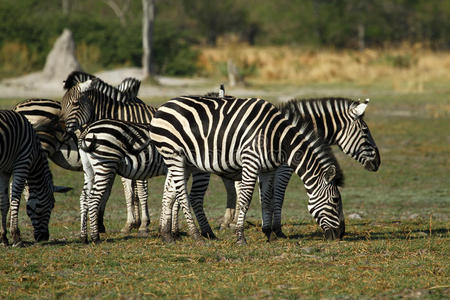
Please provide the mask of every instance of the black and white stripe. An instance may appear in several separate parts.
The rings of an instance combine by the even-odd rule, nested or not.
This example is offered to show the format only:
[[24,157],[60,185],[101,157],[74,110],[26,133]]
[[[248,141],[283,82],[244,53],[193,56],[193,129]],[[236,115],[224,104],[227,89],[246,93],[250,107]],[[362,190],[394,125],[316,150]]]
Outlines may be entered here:
[[[159,108],[153,119],[150,136],[163,157],[168,169],[168,173],[165,190],[176,194],[176,199],[182,207],[189,227],[189,233],[196,238],[199,236],[188,207],[186,188],[186,178],[187,170],[192,169],[216,174],[235,180],[241,180],[241,190],[239,194],[239,205],[240,209],[237,226],[238,242],[245,243],[243,228],[245,216],[249,206],[254,187],[259,173],[271,172],[285,163],[292,167],[304,182],[310,200],[308,207],[310,212],[324,231],[327,238],[336,238],[341,235],[344,224],[340,194],[337,186],[341,184],[342,174],[331,151],[314,133],[313,129],[305,126],[298,130],[285,119],[276,107],[264,100],[252,98],[246,99],[229,98],[198,97],[176,97]],[[164,196],[163,200],[161,232],[164,239],[171,240],[170,229],[174,199]]]
[[[36,241],[49,240],[49,232],[48,228],[51,212],[54,206],[53,186],[52,179],[45,153],[41,149],[39,138],[31,125],[26,118],[18,113],[11,111],[1,110],[0,115],[0,189],[2,220],[1,236],[3,245],[8,245],[6,220],[8,211],[10,208],[10,228],[13,241],[13,245],[21,245],[20,233],[18,225],[18,214],[21,195],[24,189],[26,183],[28,183],[29,189],[29,198],[27,204],[27,213],[31,219],[34,230],[34,237]],[[12,176],[12,186],[9,199],[8,192],[9,181]]]
[[[297,128],[306,123],[312,124],[314,130],[323,140],[328,145],[336,145],[345,153],[363,165],[368,170],[376,172],[380,164],[380,158],[378,149],[368,127],[363,118],[369,100],[362,102],[356,101],[346,98],[331,98],[292,100],[277,106],[283,115]],[[281,214],[285,191],[293,170],[287,166],[282,166],[277,169],[273,178],[260,178],[261,186],[266,179],[271,180],[274,184],[273,190],[266,190],[262,194],[262,200],[263,232],[273,231],[279,237],[286,237],[281,230]],[[228,226],[233,218],[233,212],[236,204],[233,198],[229,198],[222,227]]]
[[[144,180],[152,177],[166,174],[166,168],[160,155],[150,141],[149,132],[149,124],[138,124],[116,120],[104,119],[90,124],[80,136],[80,150],[85,176],[91,179],[86,181],[82,191],[87,197],[82,197],[81,210],[81,237],[83,241],[87,241],[87,215],[88,213],[91,226],[91,237],[94,242],[99,241],[99,235],[96,223],[99,205],[107,201],[116,174],[128,178],[136,180]],[[147,211],[147,206],[142,209]]]
[[[60,119],[61,113],[61,103],[50,99],[29,99],[19,103],[14,106],[13,110],[25,116],[30,122],[37,133],[41,142],[41,146],[46,153],[48,158],[52,160],[57,165],[65,169],[75,171],[83,171],[76,138],[65,139],[63,125]],[[138,183],[132,181],[125,178],[121,178],[124,190],[127,208],[127,220],[122,230],[124,232],[128,232],[134,228],[138,228],[142,223],[143,227],[140,231],[145,231],[148,222],[142,222],[139,212],[139,202],[135,194]],[[129,92],[130,97],[135,97],[136,93],[135,88],[132,84],[135,79],[125,79],[119,86],[125,91],[132,88],[133,92]],[[103,220],[105,205],[100,208],[98,223],[100,232],[105,232],[105,228]],[[80,80],[88,77],[87,73],[83,76],[79,75]],[[143,220],[148,219],[143,211]],[[142,205],[147,205],[146,201],[143,201]],[[141,189],[147,189],[146,185]],[[61,187],[54,187],[56,189]]]
[[[62,118],[65,122],[66,126],[66,131],[71,134],[78,130],[83,130],[88,125],[98,120],[107,119],[121,120],[136,123],[149,123],[156,109],[147,105],[137,97],[125,98],[122,91],[107,84],[97,78],[89,79],[83,82],[78,82],[71,77],[77,77],[78,73],[72,73],[66,81],[66,87],[68,89],[62,100]],[[149,218],[148,211],[142,211],[142,217],[140,231],[146,231],[149,224]],[[144,180],[140,182],[133,181],[133,186],[142,186],[145,192],[147,189],[147,182]],[[140,192],[136,194],[145,196],[145,198],[139,198],[142,207],[146,207],[147,198],[146,193]],[[93,179],[85,176],[85,180],[91,180]],[[86,196],[83,192],[81,197]],[[85,200],[80,199],[81,203]],[[103,202],[101,206],[106,205]],[[89,184],[85,182],[85,185]]]

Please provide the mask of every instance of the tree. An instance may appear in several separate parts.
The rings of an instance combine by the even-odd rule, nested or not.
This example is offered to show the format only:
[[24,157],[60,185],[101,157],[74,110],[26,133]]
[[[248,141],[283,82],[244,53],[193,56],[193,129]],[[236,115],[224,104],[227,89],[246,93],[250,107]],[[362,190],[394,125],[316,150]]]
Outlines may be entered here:
[[153,34],[154,14],[155,7],[154,0],[142,0],[143,8],[143,22],[142,31],[143,53],[142,62],[143,74],[144,78],[151,76],[151,54]]
[[130,7],[130,4],[131,0],[126,0],[122,1],[122,6],[120,6],[120,2],[119,2],[115,0],[103,0],[114,12],[119,19],[122,26],[126,26],[126,15]]

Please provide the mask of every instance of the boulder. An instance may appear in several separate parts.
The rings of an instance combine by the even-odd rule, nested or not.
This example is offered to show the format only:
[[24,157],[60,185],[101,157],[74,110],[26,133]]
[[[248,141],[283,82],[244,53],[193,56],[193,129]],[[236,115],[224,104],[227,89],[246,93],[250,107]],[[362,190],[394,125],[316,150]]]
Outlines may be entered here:
[[56,80],[61,81],[65,79],[71,72],[76,70],[81,71],[82,69],[76,57],[75,50],[75,44],[72,33],[69,29],[64,29],[63,33],[59,36],[54,45],[47,57],[45,65],[42,73],[43,77],[47,80]]

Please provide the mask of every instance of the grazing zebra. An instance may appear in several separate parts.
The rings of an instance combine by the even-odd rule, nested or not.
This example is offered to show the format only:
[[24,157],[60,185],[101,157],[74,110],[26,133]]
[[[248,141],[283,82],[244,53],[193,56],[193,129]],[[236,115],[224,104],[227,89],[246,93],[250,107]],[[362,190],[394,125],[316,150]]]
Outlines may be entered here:
[[[368,171],[377,171],[380,164],[380,157],[378,149],[367,125],[363,119],[365,110],[369,101],[368,99],[362,103],[345,98],[322,98],[320,99],[292,100],[277,106],[282,114],[295,126],[299,127],[306,122],[312,124],[316,133],[321,137],[326,144],[331,145],[337,145],[346,154],[362,164]],[[274,183],[274,188],[266,193],[259,193],[270,198],[262,199],[263,231],[268,235],[272,231],[279,237],[286,237],[281,229],[281,211],[286,188],[293,171],[292,169],[284,165],[277,169],[272,179]],[[234,215],[234,209],[236,205],[235,198],[228,197],[227,208],[221,227],[228,227],[232,220],[236,221],[236,215]]]
[[144,180],[152,177],[166,174],[166,169],[161,156],[150,141],[149,134],[149,124],[138,124],[116,120],[104,119],[90,124],[83,132],[80,137],[80,151],[86,180],[83,190],[87,197],[80,200],[81,212],[81,239],[87,243],[87,215],[88,213],[91,226],[91,237],[94,242],[100,241],[97,226],[98,206],[107,201],[116,174],[128,178],[138,180]]
[[[69,134],[73,134],[77,131],[83,131],[86,126],[97,120],[106,119],[113,119],[127,121],[135,123],[149,123],[156,109],[147,105],[138,98],[123,97],[120,91],[97,78],[89,79],[83,82],[78,81],[79,72],[73,72],[65,82],[65,87],[67,91],[62,100],[62,120],[64,120],[66,125],[66,130]],[[142,212],[141,231],[142,227],[146,229],[150,222],[148,213],[146,193],[138,192],[144,198],[138,197],[141,203],[141,207],[146,209]],[[135,183],[142,188],[147,192],[147,184],[146,180],[142,180]],[[84,188],[81,197],[82,198],[86,196]],[[90,184],[85,181],[85,188]],[[100,204],[103,207],[105,203]],[[85,201],[81,198],[80,201]]]
[[[308,206],[309,211],[323,230],[328,240],[340,237],[343,232],[344,224],[340,194],[337,186],[343,183],[343,177],[336,160],[328,146],[324,145],[323,141],[314,134],[313,128],[304,126],[298,130],[285,119],[276,107],[264,100],[255,98],[241,99],[229,97],[219,98],[195,96],[189,97],[185,96],[172,99],[159,108],[151,123],[150,136],[159,152],[163,157],[168,169],[165,191],[175,191],[176,199],[183,208],[190,235],[199,239],[199,235],[189,211],[186,190],[186,176],[188,170],[197,170],[216,174],[235,180],[241,180],[241,190],[239,194],[239,205],[240,209],[236,230],[239,243],[246,243],[244,235],[244,219],[250,203],[254,187],[259,173],[265,174],[274,170],[283,164],[287,164],[294,169],[304,182],[310,200]],[[171,241],[171,221],[174,199],[164,196],[161,215],[161,233],[164,240]]]
[[[27,202],[27,213],[31,220],[34,230],[34,237],[36,241],[43,241],[49,239],[49,233],[48,226],[55,199],[53,195],[54,190],[51,175],[46,157],[41,148],[38,136],[27,119],[18,113],[12,111],[0,110],[0,179],[0,196],[2,219],[1,237],[3,245],[8,245],[6,221],[9,208],[11,209],[10,218],[11,216],[10,226],[11,234],[13,241],[13,245],[21,245],[20,231],[18,225],[18,214],[21,195],[27,181],[29,188],[29,198]],[[12,186],[9,199],[8,192],[9,180],[12,175]]]

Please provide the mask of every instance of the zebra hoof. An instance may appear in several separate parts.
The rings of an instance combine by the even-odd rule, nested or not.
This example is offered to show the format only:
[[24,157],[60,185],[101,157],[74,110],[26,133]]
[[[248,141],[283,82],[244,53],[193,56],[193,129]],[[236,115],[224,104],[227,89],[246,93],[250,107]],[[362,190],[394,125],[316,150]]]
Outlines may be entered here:
[[270,227],[263,227],[262,230],[265,235],[266,236],[268,241],[270,241],[270,239],[272,231]]
[[330,241],[333,240],[334,240],[338,237],[336,231],[330,229],[326,229],[324,233],[326,239]]
[[176,230],[178,231],[173,231],[171,234],[172,238],[175,240],[181,240],[182,235],[180,231]]
[[149,236],[149,230],[146,228],[142,229],[139,229],[138,232],[138,236],[142,237],[146,237]]
[[212,240],[216,240],[218,239],[216,235],[212,232],[212,230],[209,231],[205,232],[202,232],[201,234],[202,236],[208,239]]
[[80,236],[80,242],[86,244],[88,244],[88,240],[87,236],[82,236],[84,235]]
[[277,237],[278,238],[287,239],[287,236],[282,232],[281,228],[277,228],[279,229],[272,229],[273,233],[274,232]]
[[4,234],[3,236],[2,234],[1,242],[2,240],[2,245],[6,247],[9,246],[9,242],[6,236],[6,234]]
[[240,246],[244,246],[247,245],[247,242],[245,238],[243,237],[239,238],[238,237],[236,244]]
[[175,239],[173,237],[170,233],[165,233],[167,234],[161,234],[161,238],[164,243],[175,243]]
[[22,241],[20,240],[13,242],[12,247],[19,248],[25,247],[24,246],[24,245]]
[[98,232],[101,233],[105,233],[106,231],[106,229],[103,223],[99,223],[98,226]]
[[98,236],[92,238],[92,243],[95,244],[100,244],[101,242],[100,237]]
[[133,225],[127,224],[121,229],[121,233],[123,233],[127,234],[131,232],[133,227],[131,226]]

